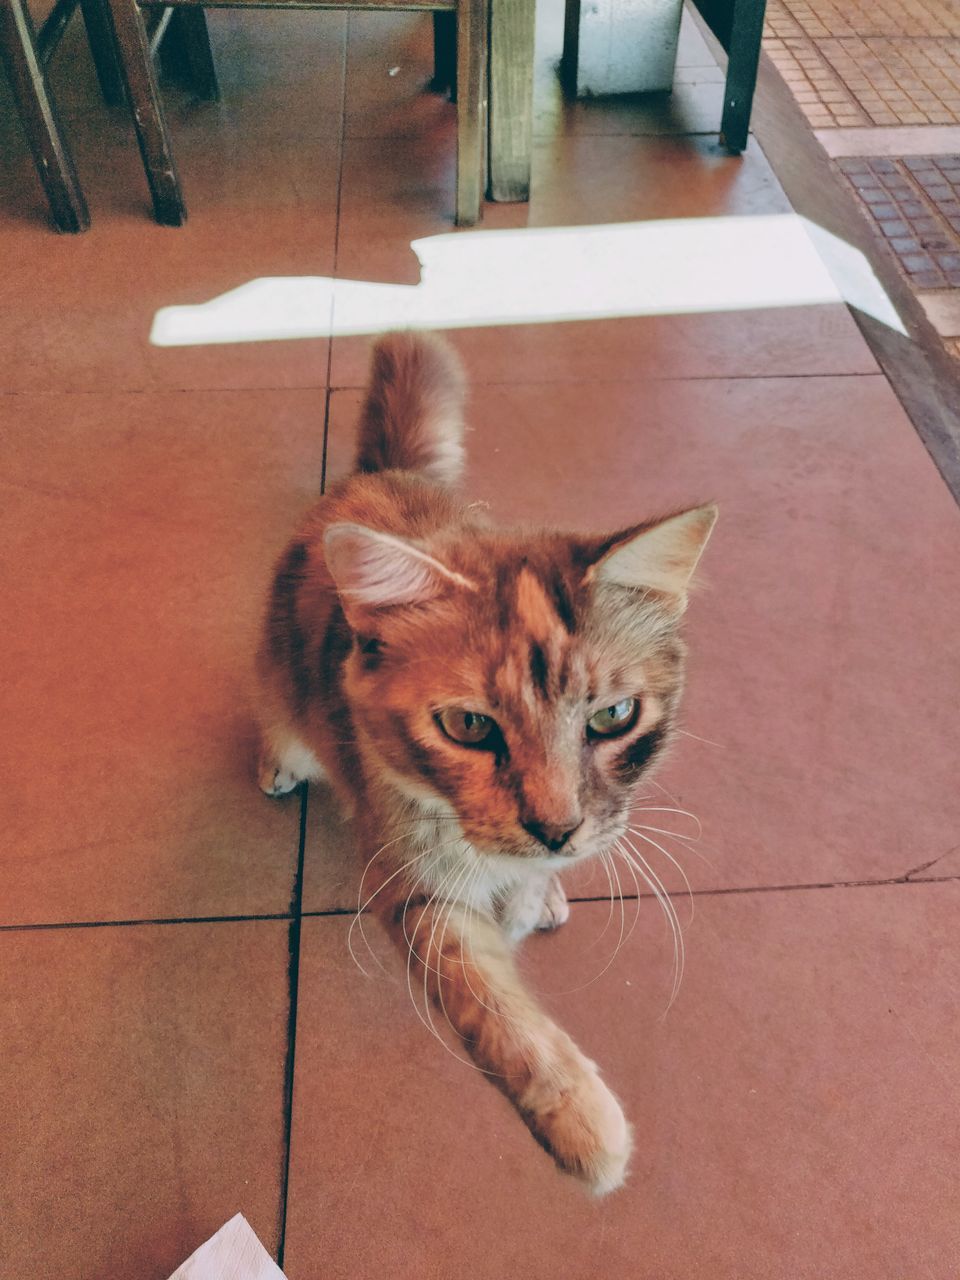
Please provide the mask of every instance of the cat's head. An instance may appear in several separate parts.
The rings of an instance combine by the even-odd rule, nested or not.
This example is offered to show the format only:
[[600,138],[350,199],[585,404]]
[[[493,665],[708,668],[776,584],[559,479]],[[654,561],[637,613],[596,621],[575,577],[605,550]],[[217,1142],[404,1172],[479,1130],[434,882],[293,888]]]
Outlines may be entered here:
[[415,542],[353,524],[334,524],[325,532],[325,557],[355,639],[345,686],[361,738],[396,787],[427,809],[454,816],[475,848],[490,855],[575,859],[606,849],[623,831],[639,780],[665,746],[682,685],[684,649],[678,633],[690,580],[716,518],[716,508],[708,505],[602,538],[553,534],[517,535],[473,528],[449,531]]

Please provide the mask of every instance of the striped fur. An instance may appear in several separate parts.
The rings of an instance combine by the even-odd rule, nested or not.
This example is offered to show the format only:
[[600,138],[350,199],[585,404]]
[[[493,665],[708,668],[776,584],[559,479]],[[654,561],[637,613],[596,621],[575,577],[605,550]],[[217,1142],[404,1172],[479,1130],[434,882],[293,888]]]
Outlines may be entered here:
[[[532,928],[553,926],[567,917],[558,872],[609,848],[623,833],[639,780],[666,746],[681,689],[684,650],[678,632],[687,584],[716,514],[709,507],[600,538],[493,529],[449,489],[462,464],[461,373],[450,351],[436,339],[394,334],[378,341],[360,426],[356,470],[315,505],[279,561],[258,659],[258,702],[264,745],[260,784],[273,795],[324,772],[352,815],[365,869],[362,892],[418,975],[417,980],[472,1058],[511,1099],[533,1134],[560,1166],[600,1194],[613,1189],[625,1178],[631,1137],[620,1108],[591,1063],[525,992],[515,972],[511,945]],[[438,714],[451,707],[493,719],[496,731],[479,747],[447,737]],[[637,719],[619,738],[592,737],[586,723],[598,710],[638,697]]]

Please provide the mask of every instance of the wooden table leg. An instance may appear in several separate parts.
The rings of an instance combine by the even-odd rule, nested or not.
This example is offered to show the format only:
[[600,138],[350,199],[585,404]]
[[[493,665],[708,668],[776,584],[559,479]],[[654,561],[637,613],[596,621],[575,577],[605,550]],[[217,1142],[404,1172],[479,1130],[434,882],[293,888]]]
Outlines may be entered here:
[[484,134],[486,123],[486,68],[488,0],[459,0],[456,11],[457,19],[457,174],[456,225],[472,225],[479,220],[483,187]]
[[448,10],[433,11],[434,74],[429,86],[431,92],[440,93],[450,92],[451,100],[456,101],[456,13]]
[[489,137],[489,196],[496,201],[525,201],[529,199],[532,149],[535,0],[491,0],[490,19],[490,114]]
[[166,37],[166,44],[176,40],[177,49],[176,56],[183,68],[185,80],[198,98],[207,101],[216,101],[219,97],[219,89],[204,9],[199,5],[175,7]]
[[23,122],[36,167],[47,196],[55,224],[59,230],[74,233],[85,230],[89,225],[89,214],[72,159],[62,135],[54,104],[37,53],[35,32],[29,11],[23,0],[4,0],[0,5],[0,55],[6,68],[17,110]]
[[173,158],[171,142],[164,115],[150,49],[150,42],[137,0],[108,0],[122,75],[152,198],[156,220],[163,225],[180,226],[186,219],[187,214]]
[[105,102],[113,106],[123,103],[123,84],[114,47],[113,34],[108,12],[105,7],[106,0],[80,0],[83,18],[98,79]]

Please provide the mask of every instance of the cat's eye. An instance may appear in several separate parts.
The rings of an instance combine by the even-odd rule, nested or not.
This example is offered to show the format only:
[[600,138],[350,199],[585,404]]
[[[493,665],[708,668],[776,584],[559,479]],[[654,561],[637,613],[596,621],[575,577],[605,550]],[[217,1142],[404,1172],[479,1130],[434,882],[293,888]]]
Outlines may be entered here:
[[623,735],[635,725],[639,714],[640,701],[636,697],[622,700],[595,713],[587,722],[588,736],[607,738]]
[[497,734],[497,726],[492,717],[458,707],[444,708],[436,714],[436,720],[445,734],[454,741],[466,746],[477,746],[490,745]]

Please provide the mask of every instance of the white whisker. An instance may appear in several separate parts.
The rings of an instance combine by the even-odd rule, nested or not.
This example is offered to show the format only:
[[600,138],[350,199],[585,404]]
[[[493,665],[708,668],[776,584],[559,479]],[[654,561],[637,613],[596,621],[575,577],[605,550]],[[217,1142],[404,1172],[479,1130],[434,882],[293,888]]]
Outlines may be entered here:
[[375,858],[389,846],[406,837],[400,836],[380,848],[368,862],[361,877],[357,911],[352,920],[347,937],[347,947],[352,959],[364,976],[370,976],[360,963],[353,948],[352,939],[354,928],[358,926],[368,950],[383,971],[387,971],[376,955],[363,930],[362,915],[378,895],[399,875],[411,867],[427,858],[432,850],[423,851],[407,861],[391,873],[391,874],[361,906],[360,896],[367,871]]
[[631,827],[626,828],[630,833],[637,836],[653,847],[657,849],[666,857],[679,873],[684,883],[690,906],[690,922],[694,917],[695,904],[691,886],[685,871],[675,857],[658,842],[645,835],[646,831],[655,831],[659,829],[641,826],[637,828]]
[[[635,907],[634,918],[629,930],[624,939],[624,945],[628,942],[637,926],[640,917],[641,903],[640,904],[641,891],[634,868],[629,860],[625,860],[624,864],[631,875],[635,889]],[[621,903],[623,903],[623,898],[621,893]]]
[[[694,814],[687,810],[670,806],[654,806],[645,805],[633,807],[630,814],[637,813],[658,813],[663,812],[676,814],[691,819],[697,826],[697,836],[682,837],[692,840],[700,840],[703,830],[701,820]],[[670,833],[679,835],[681,833]]]
[[680,800],[658,780],[655,778],[649,778],[648,781],[670,800],[675,805],[680,805]]
[[[514,1026],[518,1025],[515,1017],[501,1009],[490,1006],[479,996],[470,980],[469,969],[463,954],[463,946],[464,936],[460,935],[460,962],[466,984],[473,998],[479,1006],[509,1025]],[[466,933],[472,929],[474,919],[479,915],[479,910],[476,905],[468,901],[465,905],[467,913],[466,918]],[[486,1070],[486,1074],[500,1077],[501,1073]],[[480,869],[478,866],[478,879]]]
[[[407,976],[408,991],[417,1016],[442,1046],[455,1060],[484,1074],[495,1075],[469,1059],[458,1054],[444,1039],[435,1026],[429,1013],[429,1000],[426,1005],[427,1018],[422,1014],[414,996],[411,975],[411,963],[415,957],[424,967],[424,980],[426,992],[427,967],[430,963],[430,948],[433,936],[432,932],[426,959],[417,955],[413,944],[425,911],[421,915],[411,939],[406,930],[406,909],[410,900],[409,896],[404,908],[403,923],[404,935],[408,942]],[[444,879],[439,890],[431,896],[430,903],[436,903],[441,892],[457,876],[455,891],[459,891],[464,881],[464,872],[468,873],[473,870],[468,863],[466,868],[455,867]],[[458,905],[455,898],[447,899],[447,911],[440,941],[442,951],[443,937],[454,907]],[[434,971],[437,975],[439,994],[441,989],[442,975],[438,965]],[[448,1023],[456,1034],[444,1007],[443,1011]],[[438,922],[434,919],[434,932]]]
[[[600,851],[599,858],[607,878],[609,890],[609,904],[608,915],[602,930],[588,946],[588,950],[592,949],[597,946],[605,935],[612,919],[615,905],[615,892],[606,851]],[[623,901],[621,894],[621,909]]]
[[635,870],[639,871],[657,900],[672,933],[674,957],[674,971],[671,995],[664,1016],[676,999],[682,980],[685,961],[684,943],[682,929],[669,894],[651,866],[624,835],[615,847],[625,861],[634,863]]
[[686,736],[703,743],[723,749],[724,745],[705,738],[686,730],[674,727],[674,732],[681,735]]
[[[608,971],[616,959],[625,942],[629,937],[636,925],[640,910],[639,895],[639,885],[638,890],[637,906],[634,920],[629,931],[626,931],[625,920],[625,903],[619,874],[615,864],[611,859],[610,867],[617,883],[617,894],[619,898],[621,910],[621,917],[620,934],[612,953],[601,970],[585,983],[574,988],[551,992],[551,996],[563,996],[580,992],[592,985]],[[606,852],[600,855],[604,860],[608,856]],[[636,875],[634,879],[636,885]]]

